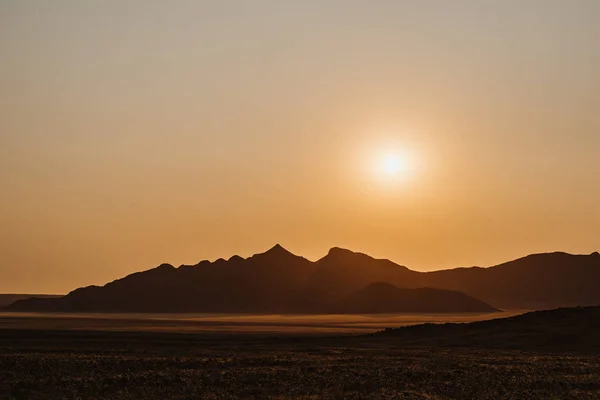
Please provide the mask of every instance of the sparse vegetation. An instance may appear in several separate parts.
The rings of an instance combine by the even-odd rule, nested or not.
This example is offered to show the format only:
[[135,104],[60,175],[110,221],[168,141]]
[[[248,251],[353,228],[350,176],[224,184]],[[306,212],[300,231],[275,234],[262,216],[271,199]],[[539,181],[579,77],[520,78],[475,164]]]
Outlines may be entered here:
[[364,338],[282,338],[272,340],[237,336],[219,337],[215,336],[124,332],[32,332],[0,331],[0,399],[232,399],[243,398],[266,399],[495,399],[504,398],[533,399],[600,398],[600,358],[595,355],[576,355],[464,348],[406,347]]

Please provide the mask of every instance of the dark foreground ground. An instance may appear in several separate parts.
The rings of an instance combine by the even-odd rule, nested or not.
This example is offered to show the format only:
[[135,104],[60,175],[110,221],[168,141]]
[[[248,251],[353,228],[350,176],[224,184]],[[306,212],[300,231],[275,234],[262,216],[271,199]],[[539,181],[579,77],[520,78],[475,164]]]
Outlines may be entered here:
[[266,399],[567,399],[600,399],[600,358],[596,352],[559,352],[499,349],[403,344],[391,335],[360,337],[297,338],[289,337],[273,338],[241,335],[189,334],[137,332],[57,331],[0,329],[0,399],[232,399],[243,398]]

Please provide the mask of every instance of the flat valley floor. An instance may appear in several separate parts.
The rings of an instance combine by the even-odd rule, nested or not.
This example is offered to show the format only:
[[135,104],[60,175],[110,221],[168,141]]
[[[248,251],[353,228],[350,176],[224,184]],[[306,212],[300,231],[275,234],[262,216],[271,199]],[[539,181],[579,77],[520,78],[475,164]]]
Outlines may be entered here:
[[271,315],[235,314],[191,314],[113,313],[30,313],[0,312],[0,329],[69,330],[134,331],[156,332],[217,333],[225,335],[234,334],[253,335],[302,336],[358,335],[371,333],[391,327],[398,327],[425,323],[470,322],[509,317],[521,314],[525,310],[515,310],[503,312],[476,314],[436,314],[414,315],[384,314],[326,315]]
[[368,330],[358,329],[362,334],[326,330],[316,335],[312,324],[308,334],[275,334],[270,330],[258,331],[237,326],[235,332],[177,330],[173,319],[169,319],[170,329],[135,329],[127,317],[121,328],[112,320],[110,328],[88,325],[90,320],[83,318],[66,329],[60,319],[36,318],[30,315],[19,323],[13,320],[24,316],[12,315],[0,318],[0,399],[328,399],[600,399],[600,358],[597,353],[557,353],[461,346],[423,346],[407,345],[395,339],[369,335]]

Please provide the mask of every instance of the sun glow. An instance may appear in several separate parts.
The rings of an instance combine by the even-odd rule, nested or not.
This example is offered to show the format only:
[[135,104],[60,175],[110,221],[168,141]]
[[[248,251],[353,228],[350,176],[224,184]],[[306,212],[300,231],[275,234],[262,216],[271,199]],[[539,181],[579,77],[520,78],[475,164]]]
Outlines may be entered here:
[[405,160],[399,154],[390,153],[383,156],[380,162],[380,169],[382,174],[392,177],[396,176],[401,173],[406,169]]
[[406,150],[390,149],[386,149],[376,154],[371,162],[372,164],[372,173],[374,178],[379,181],[386,182],[397,182],[406,180],[412,177],[415,168],[413,156],[412,158]]

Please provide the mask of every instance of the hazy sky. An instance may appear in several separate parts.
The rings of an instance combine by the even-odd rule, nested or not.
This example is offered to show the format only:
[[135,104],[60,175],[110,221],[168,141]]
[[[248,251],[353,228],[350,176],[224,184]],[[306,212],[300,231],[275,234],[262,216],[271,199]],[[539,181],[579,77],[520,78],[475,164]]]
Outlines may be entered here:
[[[0,292],[63,293],[82,285],[99,284],[166,262],[177,264],[261,252],[278,242],[294,252],[317,260],[333,245],[351,248],[422,270],[475,265],[491,265],[530,253],[560,250],[588,254],[600,247],[600,0],[494,0],[480,1],[322,0],[316,1],[0,0]],[[381,152],[389,151],[408,156],[412,170],[397,179],[380,179],[371,172]]]

